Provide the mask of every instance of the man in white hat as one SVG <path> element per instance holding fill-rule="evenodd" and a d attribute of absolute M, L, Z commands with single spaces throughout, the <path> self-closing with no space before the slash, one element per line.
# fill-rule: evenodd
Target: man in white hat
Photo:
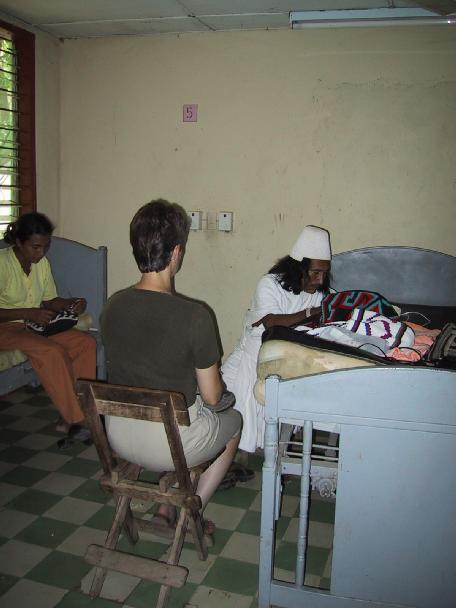
<path fill-rule="evenodd" d="M 256 369 L 258 354 L 261 344 L 261 337 L 265 329 L 275 325 L 294 327 L 307 321 L 311 316 L 320 314 L 322 300 L 328 288 L 331 259 L 329 232 L 316 226 L 306 226 L 295 243 L 289 255 L 280 259 L 259 282 L 249 308 L 245 316 L 243 332 L 238 344 L 235 349 L 222 366 L 223 377 L 228 389 L 236 395 L 236 408 L 243 415 L 243 426 L 239 449 L 253 453 L 257 447 L 263 447 L 264 431 L 264 407 L 255 400 L 253 389 L 256 379 Z M 237 480 L 242 480 L 241 471 Z"/>

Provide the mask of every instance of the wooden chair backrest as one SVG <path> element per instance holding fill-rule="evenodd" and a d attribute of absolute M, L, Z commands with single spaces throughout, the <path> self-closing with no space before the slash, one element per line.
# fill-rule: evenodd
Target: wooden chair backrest
<path fill-rule="evenodd" d="M 76 384 L 76 391 L 102 465 L 105 473 L 110 475 L 115 470 L 117 463 L 110 446 L 99 415 L 115 416 L 159 423 L 163 423 L 167 436 L 171 454 L 174 463 L 177 480 L 181 489 L 186 489 L 193 492 L 187 465 L 178 428 L 178 426 L 190 426 L 190 421 L 184 395 L 176 392 L 124 386 L 94 381 L 79 380 Z"/>

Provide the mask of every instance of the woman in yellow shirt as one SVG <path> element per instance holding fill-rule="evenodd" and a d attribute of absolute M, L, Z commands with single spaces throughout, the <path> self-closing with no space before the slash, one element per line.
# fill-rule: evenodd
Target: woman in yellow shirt
<path fill-rule="evenodd" d="M 3 238 L 11 247 L 0 250 L 0 351 L 19 349 L 28 357 L 43 386 L 65 422 L 68 430 L 73 425 L 79 425 L 84 418 L 74 391 L 74 382 L 79 377 L 96 378 L 96 342 L 91 336 L 73 329 L 48 337 L 41 336 L 26 330 L 25 321 L 29 320 L 39 323 L 48 324 L 60 310 L 70 309 L 79 314 L 85 310 L 86 302 L 81 298 L 66 299 L 58 297 L 49 262 L 45 256 L 50 244 L 54 226 L 45 215 L 36 212 L 23 215 L 8 226 Z M 70 430 L 72 435 L 80 439 L 88 438 L 88 433 L 76 427 Z"/>

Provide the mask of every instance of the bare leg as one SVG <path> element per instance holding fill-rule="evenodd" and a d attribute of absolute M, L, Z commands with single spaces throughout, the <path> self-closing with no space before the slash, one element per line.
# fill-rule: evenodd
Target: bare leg
<path fill-rule="evenodd" d="M 220 455 L 201 476 L 199 482 L 196 493 L 201 497 L 203 510 L 225 476 L 234 458 L 240 439 L 240 431 L 237 434 L 233 436 L 227 444 L 225 449 Z"/>
<path fill-rule="evenodd" d="M 201 498 L 203 510 L 225 476 L 235 456 L 240 439 L 240 431 L 228 441 L 224 451 L 218 457 L 204 472 L 200 478 L 196 492 Z M 175 512 L 175 508 L 165 504 L 161 504 L 156 512 L 170 519 L 174 517 Z"/>

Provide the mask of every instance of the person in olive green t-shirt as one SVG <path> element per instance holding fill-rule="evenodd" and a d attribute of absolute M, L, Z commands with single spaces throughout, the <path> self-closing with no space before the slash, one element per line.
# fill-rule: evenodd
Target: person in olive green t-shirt
<path fill-rule="evenodd" d="M 106 356 L 108 382 L 181 392 L 185 394 L 191 425 L 179 429 L 187 462 L 190 467 L 214 458 L 221 453 L 201 476 L 197 490 L 204 508 L 224 477 L 233 460 L 239 441 L 242 418 L 236 410 L 229 409 L 220 413 L 211 410 L 221 399 L 224 389 L 219 370 L 220 355 L 214 319 L 206 304 L 175 294 L 173 280 L 181 265 L 189 228 L 188 215 L 180 206 L 163 200 L 157 200 L 143 206 L 135 215 L 130 226 L 130 240 L 141 277 L 138 283 L 113 295 L 107 302 L 101 317 L 101 327 Z M 106 416 L 106 426 L 111 446 L 120 456 L 153 471 L 168 471 L 174 469 L 163 427 L 152 422 Z M 175 513 L 168 505 L 161 505 L 155 517 L 155 523 L 171 527 L 175 521 Z"/>

